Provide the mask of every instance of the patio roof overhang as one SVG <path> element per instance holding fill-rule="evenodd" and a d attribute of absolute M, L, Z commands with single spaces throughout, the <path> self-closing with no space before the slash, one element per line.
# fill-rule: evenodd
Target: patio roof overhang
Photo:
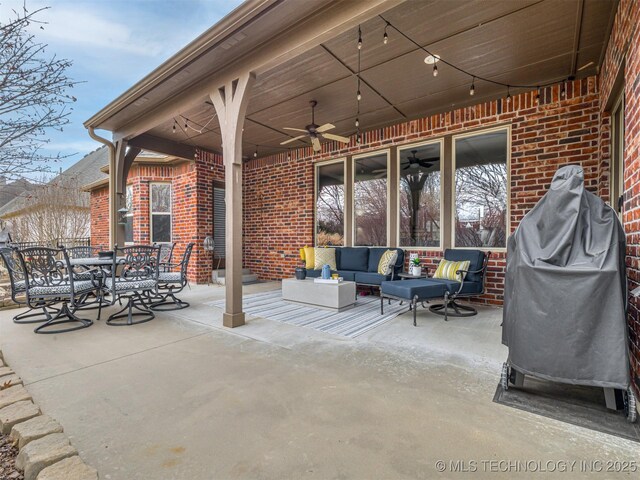
<path fill-rule="evenodd" d="M 259 147 L 261 156 L 281 151 L 280 142 L 291 137 L 284 126 L 302 128 L 309 121 L 309 100 L 319 101 L 316 116 L 319 123 L 332 122 L 337 128 L 331 131 L 347 137 L 355 132 L 357 71 L 361 82 L 360 129 L 367 130 L 505 96 L 505 86 L 476 81 L 476 95 L 470 98 L 469 87 L 474 76 L 512 85 L 539 85 L 596 73 L 601 65 L 618 0 L 477 0 L 473 1 L 331 0 L 322 3 L 291 0 L 248 0 L 84 124 L 95 139 L 94 128 L 112 131 L 114 144 L 100 138 L 111 147 L 109 203 L 111 243 L 123 238 L 123 231 L 117 232 L 117 211 L 123 202 L 123 188 L 129 167 L 142 149 L 192 159 L 197 147 L 222 152 L 225 169 L 226 239 L 226 302 L 223 324 L 232 327 L 244 324 L 242 304 L 242 161 Z M 442 66 L 440 76 L 434 78 L 424 63 L 425 48 L 461 69 Z M 358 68 L 357 31 L 362 30 L 361 64 Z M 382 43 L 386 22 L 391 22 L 388 44 Z M 306 146 L 305 142 L 291 143 L 292 148 Z"/>
<path fill-rule="evenodd" d="M 424 61 L 425 53 L 390 28 L 388 45 L 381 42 L 386 19 L 421 45 L 470 72 L 505 83 L 535 85 L 598 73 L 618 0 L 546 0 L 438 1 L 406 2 L 402 0 L 357 2 L 336 0 L 322 3 L 285 0 L 248 0 L 87 121 L 84 126 L 112 131 L 115 139 L 124 138 L 139 147 L 193 159 L 194 146 L 220 153 L 222 138 L 209 93 L 214 85 L 221 85 L 245 69 L 257 75 L 249 99 L 243 137 L 243 156 L 250 157 L 258 144 L 260 156 L 282 151 L 278 144 L 292 136 L 283 126 L 301 127 L 309 123 L 309 100 L 317 100 L 316 118 L 336 125 L 335 133 L 346 136 L 354 134 L 356 113 L 357 29 L 360 24 L 363 32 L 361 129 L 372 129 L 504 96 L 506 88 L 476 81 L 476 96 L 469 97 L 470 76 L 441 64 L 439 77 L 434 79 Z M 183 124 L 185 118 L 193 128 L 173 130 L 174 119 Z M 303 147 L 305 141 L 291 143 L 291 147 Z"/>

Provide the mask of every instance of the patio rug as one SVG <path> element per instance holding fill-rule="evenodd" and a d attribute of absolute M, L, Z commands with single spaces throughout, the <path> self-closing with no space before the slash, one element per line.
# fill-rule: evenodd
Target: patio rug
<path fill-rule="evenodd" d="M 498 386 L 493 401 L 497 403 L 585 428 L 631 440 L 640 443 L 640 423 L 631 424 L 627 421 L 622 411 L 611 411 L 606 408 L 603 389 L 594 387 L 577 386 L 540 380 L 527 375 L 523 389 L 511 386 L 505 392 L 500 384 Z"/>
<path fill-rule="evenodd" d="M 293 325 L 308 327 L 327 333 L 354 338 L 392 319 L 408 310 L 408 305 L 399 306 L 399 302 L 394 302 L 390 305 L 385 303 L 384 315 L 380 315 L 380 298 L 375 296 L 359 296 L 357 302 L 354 307 L 339 313 L 335 313 L 328 310 L 306 306 L 284 301 L 280 290 L 243 296 L 243 308 L 246 313 L 253 316 L 281 322 Z M 225 300 L 211 302 L 206 304 L 224 309 Z"/>

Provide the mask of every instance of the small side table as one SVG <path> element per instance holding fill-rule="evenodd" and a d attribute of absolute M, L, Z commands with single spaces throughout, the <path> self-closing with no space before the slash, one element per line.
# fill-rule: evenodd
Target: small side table
<path fill-rule="evenodd" d="M 428 270 L 418 276 L 410 274 L 406 272 L 399 273 L 397 277 L 403 280 L 408 279 L 420 279 L 429 278 L 428 271 Z"/>

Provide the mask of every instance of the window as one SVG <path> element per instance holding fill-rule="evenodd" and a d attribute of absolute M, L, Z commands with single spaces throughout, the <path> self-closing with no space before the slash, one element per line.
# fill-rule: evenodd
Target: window
<path fill-rule="evenodd" d="M 316 166 L 316 245 L 344 245 L 344 223 L 345 187 L 344 160 Z"/>
<path fill-rule="evenodd" d="M 453 140 L 455 169 L 454 179 L 454 193 L 455 197 L 454 208 L 455 215 L 454 224 L 454 246 L 459 247 L 486 247 L 505 248 L 507 227 L 507 190 L 508 128 L 476 134 L 455 136 Z"/>
<path fill-rule="evenodd" d="M 133 185 L 127 185 L 125 192 L 125 208 L 128 210 L 124 217 L 124 221 L 125 235 L 124 239 L 126 244 L 134 243 L 133 230 Z"/>
<path fill-rule="evenodd" d="M 152 183 L 150 186 L 150 204 L 151 242 L 164 243 L 171 242 L 171 225 L 172 221 L 171 214 L 171 184 L 165 183 Z"/>
<path fill-rule="evenodd" d="M 398 154 L 399 181 L 398 194 L 399 216 L 399 246 L 404 247 L 440 247 L 441 239 L 441 161 L 442 141 L 433 143 L 403 147 Z"/>
<path fill-rule="evenodd" d="M 353 196 L 354 212 L 354 245 L 363 246 L 387 246 L 387 200 L 388 154 L 384 152 L 362 157 L 354 157 L 353 161 L 354 183 Z"/>

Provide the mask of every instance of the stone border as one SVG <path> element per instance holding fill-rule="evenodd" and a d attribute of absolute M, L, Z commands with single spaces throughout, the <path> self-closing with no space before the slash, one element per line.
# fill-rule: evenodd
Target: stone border
<path fill-rule="evenodd" d="M 42 414 L 23 384 L 22 380 L 5 364 L 3 355 L 0 349 L 0 388 L 10 381 L 10 386 L 0 391 L 0 431 L 4 434 L 8 434 L 20 451 L 16 459 L 16 467 L 24 472 L 24 480 L 98 480 L 98 474 L 96 470 L 83 462 L 78 455 L 77 449 L 72 446 L 61 425 L 49 416 Z"/>

